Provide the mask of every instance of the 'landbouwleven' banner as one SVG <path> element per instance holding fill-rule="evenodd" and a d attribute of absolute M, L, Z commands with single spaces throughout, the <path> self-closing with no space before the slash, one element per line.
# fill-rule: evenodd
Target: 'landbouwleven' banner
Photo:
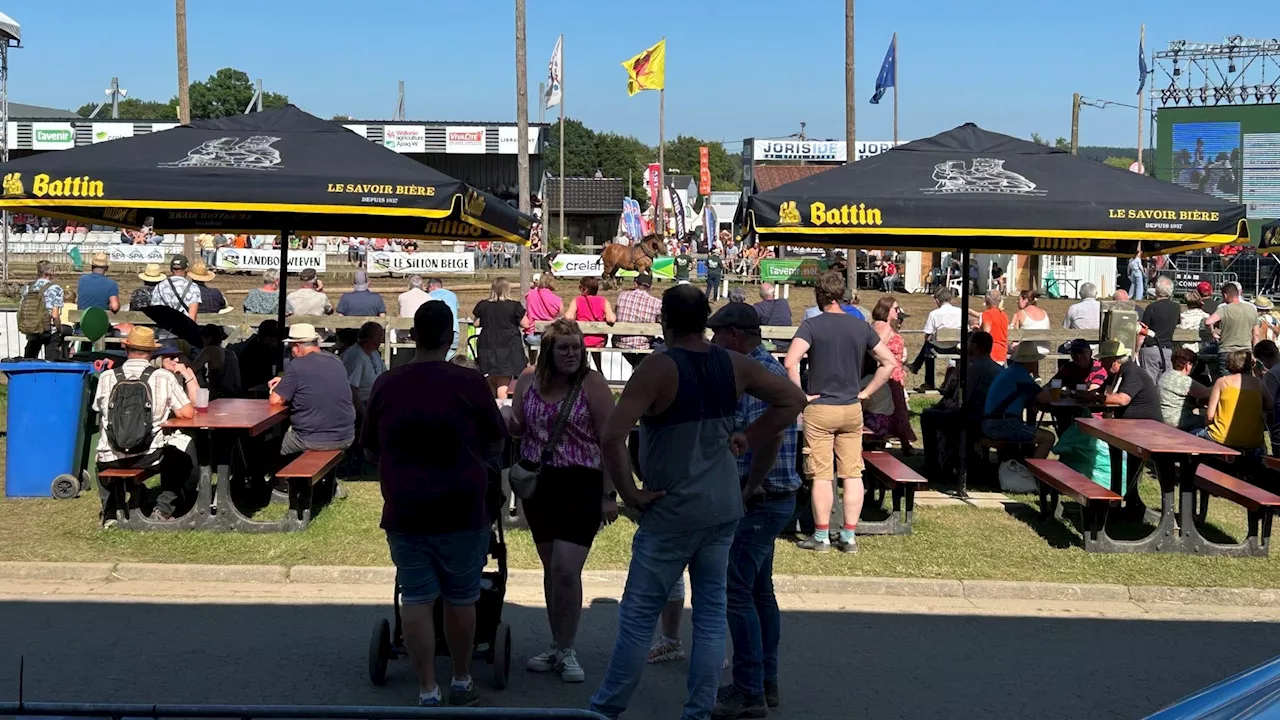
<path fill-rule="evenodd" d="M 147 264 L 151 263 L 164 264 L 166 256 L 165 250 L 159 246 L 149 245 L 112 245 L 106 250 L 111 263 L 132 263 Z"/>
<path fill-rule="evenodd" d="M 770 282 L 790 284 L 811 284 L 819 274 L 827 269 L 828 264 L 826 259 L 804 258 L 802 259 L 765 259 L 760 261 L 760 277 L 762 282 Z"/>
<path fill-rule="evenodd" d="M 418 253 L 375 252 L 370 255 L 369 264 L 369 271 L 375 273 L 384 273 L 388 272 L 426 274 L 475 274 L 475 253 L 446 253 L 442 252 Z"/>
<path fill-rule="evenodd" d="M 216 266 L 219 270 L 234 271 L 280 269 L 280 250 L 222 248 L 217 251 Z M 318 251 L 291 250 L 288 255 L 288 272 L 296 273 L 308 267 L 323 273 L 326 269 L 326 257 L 324 252 Z"/>

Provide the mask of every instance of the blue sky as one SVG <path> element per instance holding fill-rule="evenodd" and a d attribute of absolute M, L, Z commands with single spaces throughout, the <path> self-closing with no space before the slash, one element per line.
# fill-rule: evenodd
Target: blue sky
<path fill-rule="evenodd" d="M 1273 0 L 1236 0 L 1228 6 L 1181 0 L 1081 0 L 1068 3 L 1003 0 L 861 0 L 857 13 L 857 119 L 859 140 L 892 138 L 892 96 L 876 107 L 867 103 L 892 32 L 899 32 L 900 138 L 919 138 L 969 121 L 1023 138 L 1036 131 L 1049 138 L 1069 135 L 1071 94 L 1135 103 L 1138 27 L 1147 22 L 1147 48 L 1162 48 L 1172 39 L 1216 42 L 1229 33 L 1250 36 L 1254 18 L 1278 18 Z M 595 129 L 633 134 L 650 143 L 657 141 L 658 93 L 626 97 L 622 61 L 665 36 L 668 40 L 666 132 L 728 141 L 793 134 L 805 120 L 810 138 L 843 138 L 843 3 L 839 0 L 697 0 L 652 4 L 606 0 L 528 0 L 528 47 L 531 114 L 536 121 L 536 91 L 557 35 L 565 33 L 566 111 Z M 406 80 L 408 116 L 412 119 L 510 121 L 515 115 L 513 0 L 380 0 L 363 4 L 333 0 L 188 0 L 191 79 L 203 79 L 222 66 L 237 67 L 319 116 L 343 113 L 363 119 L 389 119 L 395 107 L 397 80 Z M 131 97 L 166 100 L 176 93 L 173 0 L 6 0 L 0 8 L 24 27 L 24 47 L 10 54 L 10 100 L 71 109 L 100 98 L 114 74 Z M 1136 110 L 1085 108 L 1081 122 L 1081 144 L 1131 145 L 1136 142 Z"/>

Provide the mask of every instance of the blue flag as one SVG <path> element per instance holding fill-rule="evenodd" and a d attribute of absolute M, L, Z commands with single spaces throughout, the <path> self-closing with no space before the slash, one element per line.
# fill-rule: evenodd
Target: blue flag
<path fill-rule="evenodd" d="M 896 34 L 888 50 L 878 75 L 874 94 L 870 102 L 877 105 L 889 87 L 896 87 Z"/>
<path fill-rule="evenodd" d="M 1143 42 L 1140 38 L 1138 65 L 1139 73 L 1139 86 L 1136 94 L 1140 96 L 1144 88 L 1148 70 L 1143 46 Z"/>

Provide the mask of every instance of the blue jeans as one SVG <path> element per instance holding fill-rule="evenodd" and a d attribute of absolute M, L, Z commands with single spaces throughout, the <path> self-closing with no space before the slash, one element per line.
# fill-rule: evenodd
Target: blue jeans
<path fill-rule="evenodd" d="M 688 697 L 681 716 L 682 720 L 707 720 L 715 703 L 726 640 L 726 575 L 730 548 L 738 523 L 734 521 L 691 532 L 669 533 L 637 531 L 633 539 L 632 556 L 623 597 L 619 607 L 617 635 L 604 680 L 591 699 L 589 708 L 614 720 L 627 708 L 645 667 L 654 627 L 673 587 L 687 565 L 692 589 L 693 640 L 688 677 Z"/>
<path fill-rule="evenodd" d="M 442 596 L 447 604 L 457 606 L 474 604 L 480 597 L 482 574 L 487 559 L 490 531 L 487 526 L 479 529 L 433 534 L 386 531 L 391 556 L 396 569 L 396 580 L 401 592 L 402 605 L 430 604 Z"/>
<path fill-rule="evenodd" d="M 1145 279 L 1142 275 L 1131 272 L 1129 276 L 1131 285 L 1131 290 L 1130 295 L 1132 300 L 1140 301 L 1145 299 Z"/>
<path fill-rule="evenodd" d="M 795 509 L 795 494 L 764 499 L 748 505 L 745 516 L 739 523 L 730 551 L 727 579 L 727 611 L 729 631 L 733 641 L 733 682 L 741 692 L 760 697 L 764 692 L 764 680 L 777 680 L 781 618 L 772 583 L 772 573 L 776 539 L 790 521 Z"/>

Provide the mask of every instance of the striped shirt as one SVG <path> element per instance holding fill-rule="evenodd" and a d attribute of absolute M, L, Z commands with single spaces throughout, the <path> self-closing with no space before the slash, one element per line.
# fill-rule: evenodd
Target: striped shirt
<path fill-rule="evenodd" d="M 782 434 L 782 441 L 775 464 L 764 480 L 763 487 L 767 494 L 795 492 L 802 485 L 797 469 L 799 423 L 794 421 Z M 760 417 L 770 406 L 763 401 L 748 394 L 743 394 L 739 400 L 735 417 L 735 432 L 741 432 Z M 762 345 L 757 345 L 748 356 L 760 363 L 771 373 L 786 378 L 788 372 Z M 753 452 L 750 450 L 737 458 L 739 474 L 745 478 L 749 474 Z"/>
<path fill-rule="evenodd" d="M 161 428 L 174 412 L 191 403 L 181 383 L 173 373 L 164 369 L 156 369 L 147 381 L 151 391 L 153 434 L 151 446 L 147 452 L 153 452 L 165 446 L 167 438 Z M 100 376 L 93 405 L 94 410 L 101 415 L 100 424 L 103 430 L 99 435 L 97 446 L 97 460 L 102 463 L 114 461 L 131 455 L 119 456 L 111 446 L 107 436 L 106 428 L 108 424 L 107 410 L 110 403 L 111 394 L 117 383 L 116 373 L 112 370 L 103 372 Z M 129 359 L 121 367 L 126 379 L 138 379 L 150 365 L 145 359 Z"/>
<path fill-rule="evenodd" d="M 616 317 L 619 322 L 640 323 L 658 323 L 661 310 L 661 300 L 645 290 L 634 289 L 620 294 L 617 302 Z M 615 347 L 630 349 L 651 349 L 651 339 L 647 336 L 615 336 Z"/>

